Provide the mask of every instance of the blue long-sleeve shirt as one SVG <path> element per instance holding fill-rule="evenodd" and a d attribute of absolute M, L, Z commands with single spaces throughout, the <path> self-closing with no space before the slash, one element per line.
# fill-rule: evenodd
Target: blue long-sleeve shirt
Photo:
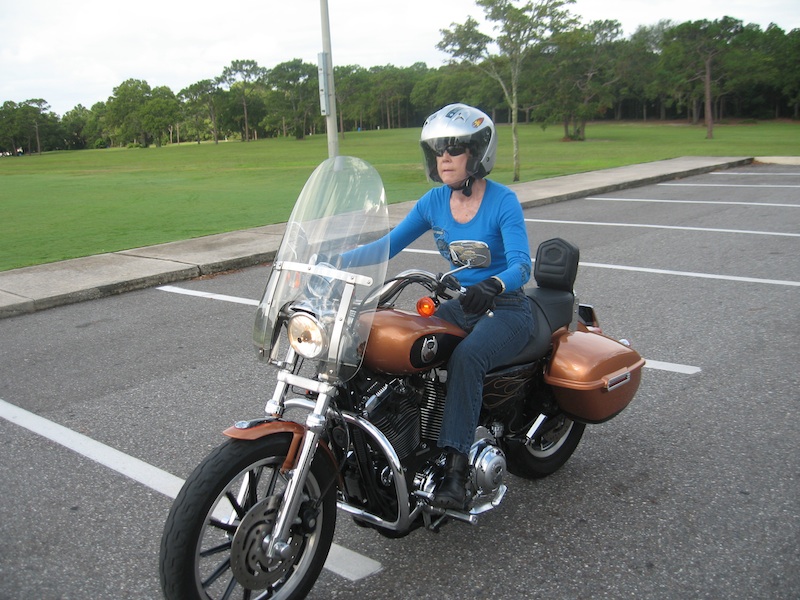
<path fill-rule="evenodd" d="M 486 179 L 486 188 L 477 214 L 468 223 L 459 223 L 453 218 L 450 208 L 451 189 L 446 186 L 435 188 L 423 195 L 400 224 L 389 233 L 389 258 L 393 257 L 427 231 L 432 230 L 437 248 L 444 258 L 450 262 L 449 244 L 455 241 L 468 240 L 484 241 L 490 248 L 492 260 L 488 267 L 466 269 L 457 274 L 463 286 L 470 286 L 490 277 L 497 276 L 508 291 L 516 290 L 527 282 L 531 273 L 531 262 L 527 233 L 521 207 L 515 193 L 505 186 Z M 343 260 L 353 266 L 370 263 L 370 244 L 344 254 Z"/>

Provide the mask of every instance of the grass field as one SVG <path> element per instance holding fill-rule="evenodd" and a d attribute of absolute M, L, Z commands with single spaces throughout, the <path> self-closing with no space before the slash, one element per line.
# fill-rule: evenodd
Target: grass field
<path fill-rule="evenodd" d="M 185 143 L 158 148 L 89 150 L 0 159 L 0 270 L 119 250 L 286 221 L 299 192 L 310 173 L 327 155 L 327 139 L 323 134 L 302 140 L 272 139 L 249 143 L 227 142 L 218 145 Z M 681 124 L 605 123 L 589 123 L 586 142 L 562 142 L 559 126 L 543 130 L 537 125 L 520 126 L 521 181 L 525 181 L 682 156 L 751 156 L 800 154 L 800 123 L 768 122 L 748 125 L 716 125 L 713 140 L 706 140 L 704 127 Z M 422 171 L 417 128 L 350 133 L 341 141 L 340 154 L 359 156 L 372 164 L 381 173 L 389 202 L 413 201 L 429 188 Z M 498 160 L 492 178 L 503 183 L 512 183 L 511 129 L 500 125 Z"/>

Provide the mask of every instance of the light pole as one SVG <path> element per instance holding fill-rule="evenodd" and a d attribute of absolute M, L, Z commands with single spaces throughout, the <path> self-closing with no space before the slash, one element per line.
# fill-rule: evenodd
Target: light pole
<path fill-rule="evenodd" d="M 327 0 L 320 0 L 323 51 L 319 56 L 319 75 L 321 114 L 326 117 L 326 123 L 329 158 L 338 156 L 338 133 L 332 55 L 329 17 Z"/>

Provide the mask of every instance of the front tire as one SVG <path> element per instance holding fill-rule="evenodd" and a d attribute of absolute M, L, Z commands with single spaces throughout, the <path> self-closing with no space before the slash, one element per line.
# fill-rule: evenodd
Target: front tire
<path fill-rule="evenodd" d="M 269 559 L 263 551 L 261 542 L 271 531 L 287 480 L 281 470 L 292 436 L 276 434 L 252 441 L 230 439 L 213 451 L 192 473 L 174 502 L 165 525 L 161 546 L 160 571 L 162 588 L 167 600 L 220 600 L 224 598 L 271 599 L 292 599 L 305 597 L 317 579 L 327 557 L 334 535 L 336 512 L 336 470 L 325 453 L 319 451 L 313 462 L 305 485 L 299 514 L 290 531 L 291 557 L 284 559 Z"/>
<path fill-rule="evenodd" d="M 513 474 L 528 478 L 543 478 L 555 472 L 563 466 L 575 451 L 586 427 L 584 423 L 575 422 L 563 415 L 552 417 L 558 420 L 554 427 L 550 428 L 544 433 L 534 438 L 530 444 L 514 443 L 508 447 L 509 469 Z"/>

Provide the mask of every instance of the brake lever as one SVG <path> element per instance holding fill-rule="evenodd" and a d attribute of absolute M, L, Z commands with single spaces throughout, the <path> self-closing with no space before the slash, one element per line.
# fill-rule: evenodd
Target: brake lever
<path fill-rule="evenodd" d="M 462 287 L 457 279 L 451 274 L 442 274 L 440 273 L 437 279 L 437 284 L 436 295 L 448 299 L 458 298 L 465 293 L 465 288 Z"/>

